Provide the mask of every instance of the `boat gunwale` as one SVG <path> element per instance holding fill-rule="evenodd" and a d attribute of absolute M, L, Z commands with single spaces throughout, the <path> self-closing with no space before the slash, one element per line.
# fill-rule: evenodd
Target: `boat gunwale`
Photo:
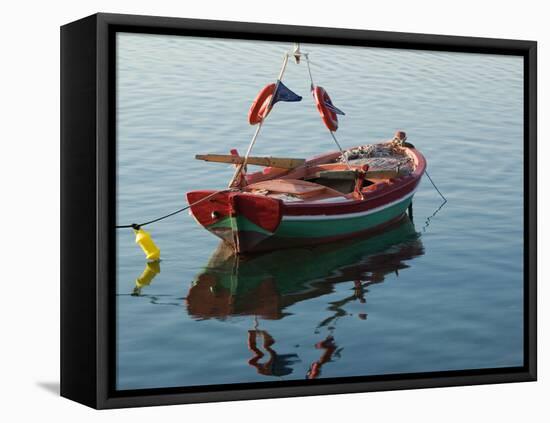
<path fill-rule="evenodd" d="M 360 214 L 371 209 L 383 208 L 387 205 L 414 194 L 426 167 L 426 160 L 420 151 L 412 147 L 405 147 L 408 155 L 413 160 L 415 167 L 411 174 L 403 176 L 378 184 L 371 185 L 371 187 L 378 185 L 377 192 L 368 192 L 364 199 L 358 199 L 350 198 L 350 195 L 342 195 L 341 200 L 330 202 L 314 200 L 306 200 L 298 202 L 289 202 L 276 198 L 271 198 L 272 201 L 280 203 L 282 208 L 281 218 L 290 217 L 295 219 L 320 216 L 331 216 L 331 220 L 341 214 L 344 219 L 351 218 L 355 214 Z M 291 174 L 300 169 L 302 170 L 313 165 L 320 164 L 319 161 L 323 161 L 331 158 L 331 156 L 337 157 L 338 152 L 331 152 L 320 155 L 308 160 L 304 164 L 290 172 L 270 179 L 293 179 Z M 261 198 L 266 198 L 266 196 L 244 191 L 234 191 L 226 194 L 228 199 L 237 196 L 247 196 Z M 264 176 L 261 171 L 248 175 L 251 180 L 255 176 L 259 177 Z M 206 194 L 216 192 L 213 190 L 199 190 Z M 200 191 L 191 191 L 195 193 Z M 205 225 L 199 222 L 203 227 Z"/>

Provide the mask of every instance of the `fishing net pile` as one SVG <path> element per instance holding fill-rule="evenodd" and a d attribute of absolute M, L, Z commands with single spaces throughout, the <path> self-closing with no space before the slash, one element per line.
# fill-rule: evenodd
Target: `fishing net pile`
<path fill-rule="evenodd" d="M 406 150 L 398 144 L 393 142 L 376 144 L 370 144 L 347 150 L 337 159 L 341 162 L 348 161 L 350 165 L 368 165 L 370 170 L 392 170 L 399 169 L 409 173 L 413 171 L 413 160 L 406 154 Z"/>

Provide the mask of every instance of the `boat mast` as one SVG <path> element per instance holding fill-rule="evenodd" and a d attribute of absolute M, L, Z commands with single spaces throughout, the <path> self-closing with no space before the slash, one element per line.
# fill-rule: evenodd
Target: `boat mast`
<path fill-rule="evenodd" d="M 227 187 L 232 188 L 240 177 L 248 162 L 249 157 L 257 139 L 267 115 L 264 115 L 258 124 L 247 150 L 242 163 L 238 165 Z M 308 53 L 302 53 L 300 50 L 300 43 L 296 42 L 291 55 L 293 56 L 296 64 L 299 64 L 302 56 L 305 56 L 310 82 L 310 89 L 313 93 L 315 86 L 312 75 Z M 283 59 L 283 63 L 276 82 L 274 93 L 276 93 L 281 82 L 289 60 L 290 54 L 286 52 Z M 329 129 L 330 134 L 338 148 L 341 154 L 342 159 L 350 170 L 352 169 L 344 153 L 344 152 L 333 131 Z M 275 95 L 272 95 L 266 110 L 270 111 Z"/>
<path fill-rule="evenodd" d="M 247 162 L 253 147 L 259 134 L 262 127 L 264 121 L 267 116 L 263 116 L 257 127 L 250 143 L 247 150 L 244 158 L 243 163 L 238 166 L 228 186 L 230 188 L 233 186 L 240 176 L 242 172 L 246 167 Z M 274 93 L 276 93 L 285 71 L 288 63 L 289 54 L 285 52 L 282 66 L 278 76 L 275 88 Z M 270 110 L 273 100 L 275 96 L 272 95 L 269 102 L 268 106 L 266 110 Z"/>

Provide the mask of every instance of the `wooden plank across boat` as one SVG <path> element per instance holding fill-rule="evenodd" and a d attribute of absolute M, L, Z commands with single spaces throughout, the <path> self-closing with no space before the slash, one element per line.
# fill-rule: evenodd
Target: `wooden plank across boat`
<path fill-rule="evenodd" d="M 395 143 L 395 140 L 375 145 L 388 151 L 395 151 L 401 162 L 406 162 L 408 166 L 384 168 L 384 157 L 378 157 L 372 161 L 376 166 L 368 166 L 369 160 L 350 160 L 348 164 L 340 161 L 341 152 L 330 152 L 302 162 L 296 166 L 298 159 L 290 158 L 248 158 L 247 163 L 266 166 L 263 171 L 244 175 L 239 185 L 229 191 L 203 190 L 186 193 L 191 212 L 198 223 L 230 245 L 236 253 L 247 253 L 292 247 L 299 245 L 313 245 L 347 238 L 377 230 L 398 220 L 404 215 L 425 170 L 426 162 L 422 154 L 409 144 Z M 207 157 L 213 160 L 242 166 L 244 158 L 234 155 L 199 155 L 200 160 Z M 390 163 L 395 162 L 395 157 L 389 156 L 386 161 Z"/>
<path fill-rule="evenodd" d="M 261 166 L 274 167 L 286 169 L 292 169 L 304 164 L 306 160 L 305 159 L 289 158 L 263 157 L 253 157 L 255 156 L 247 158 L 247 164 Z M 244 164 L 244 157 L 235 155 L 208 154 L 204 155 L 196 155 L 195 159 L 213 162 L 237 164 Z"/>

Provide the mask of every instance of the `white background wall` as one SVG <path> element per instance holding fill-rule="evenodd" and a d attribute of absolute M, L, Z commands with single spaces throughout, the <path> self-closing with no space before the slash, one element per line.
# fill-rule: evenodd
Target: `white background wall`
<path fill-rule="evenodd" d="M 59 378 L 59 83 L 59 26 L 98 11 L 350 28 L 537 40 L 539 45 L 539 157 L 550 156 L 548 118 L 550 111 L 548 88 L 550 66 L 548 16 L 542 1 L 495 2 L 463 0 L 451 2 L 413 0 L 372 2 L 353 0 L 303 2 L 284 0 L 273 2 L 239 0 L 178 2 L 161 0 L 32 1 L 3 2 L 0 44 L 0 103 L 2 110 L 0 121 L 1 252 L 0 309 L 0 420 L 5 421 L 50 421 L 56 419 L 85 422 L 100 419 L 107 421 L 207 421 L 218 419 L 227 422 L 258 422 L 307 420 L 341 422 L 360 421 L 465 422 L 472 421 L 529 422 L 548 421 L 550 413 L 548 407 L 549 367 L 544 355 L 548 350 L 547 322 L 549 318 L 546 281 L 549 272 L 539 265 L 539 382 L 529 383 L 361 394 L 164 407 L 96 412 L 55 395 Z M 539 174 L 539 262 L 544 264 L 548 251 L 543 240 L 548 238 L 549 227 L 544 218 L 549 212 L 544 183 L 549 181 L 549 167 L 542 158 Z"/>

